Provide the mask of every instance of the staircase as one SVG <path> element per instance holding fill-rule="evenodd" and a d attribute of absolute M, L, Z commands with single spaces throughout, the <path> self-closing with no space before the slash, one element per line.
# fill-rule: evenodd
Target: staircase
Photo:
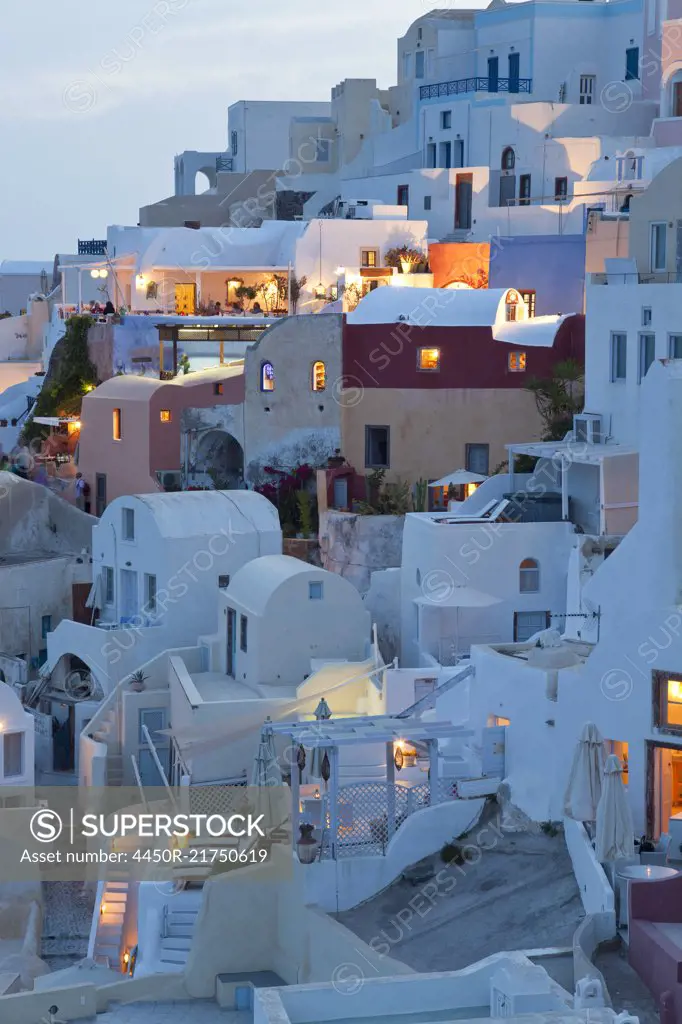
<path fill-rule="evenodd" d="M 106 784 L 110 786 L 121 786 L 123 782 L 123 759 L 118 734 L 118 705 L 114 704 L 105 711 L 97 725 L 96 731 L 92 733 L 92 737 L 95 741 L 105 744 L 107 748 L 106 771 Z"/>
<path fill-rule="evenodd" d="M 196 926 L 196 922 L 199 910 L 191 907 L 180 909 L 174 900 L 173 906 L 166 904 L 163 911 L 162 928 L 159 956 L 160 964 L 165 965 L 163 969 L 175 971 L 185 966 L 187 962 Z"/>
<path fill-rule="evenodd" d="M 116 970 L 120 968 L 125 918 L 128 895 L 128 884 L 123 881 L 107 880 L 104 885 L 104 890 L 100 906 L 95 908 L 95 913 L 99 915 L 94 946 L 94 957 L 99 963 L 107 959 L 112 969 Z M 104 905 L 104 913 L 100 912 Z"/>

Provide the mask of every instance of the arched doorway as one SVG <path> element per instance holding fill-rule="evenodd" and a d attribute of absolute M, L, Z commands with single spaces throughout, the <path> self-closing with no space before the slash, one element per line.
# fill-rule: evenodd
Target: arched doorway
<path fill-rule="evenodd" d="M 214 488 L 220 490 L 230 490 L 243 488 L 244 472 L 244 453 L 241 445 L 230 433 L 216 428 L 207 432 L 199 440 L 197 444 L 195 464 L 195 474 L 199 476 L 204 475 L 212 481 Z"/>
<path fill-rule="evenodd" d="M 510 146 L 503 148 L 501 159 L 500 185 L 499 206 L 506 207 L 512 205 L 516 197 L 515 150 Z"/>

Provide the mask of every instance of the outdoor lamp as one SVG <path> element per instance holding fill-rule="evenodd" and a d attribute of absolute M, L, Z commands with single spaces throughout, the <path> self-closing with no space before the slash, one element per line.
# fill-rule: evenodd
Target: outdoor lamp
<path fill-rule="evenodd" d="M 108 276 L 108 271 L 105 269 L 101 269 L 99 273 L 99 277 L 103 279 L 107 278 Z"/>
<path fill-rule="evenodd" d="M 90 276 L 95 279 L 100 277 L 100 271 L 97 269 L 93 269 L 92 271 L 91 269 Z"/>
<path fill-rule="evenodd" d="M 315 297 L 318 299 L 324 298 L 326 295 L 326 289 L 324 285 L 320 282 L 316 287 L 314 291 Z"/>

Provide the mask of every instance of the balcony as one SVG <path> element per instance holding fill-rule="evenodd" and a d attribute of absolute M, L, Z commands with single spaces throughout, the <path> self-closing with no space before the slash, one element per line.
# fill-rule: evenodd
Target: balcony
<path fill-rule="evenodd" d="M 504 78 L 490 79 L 486 77 L 471 77 L 429 85 L 420 87 L 420 101 L 468 93 L 482 92 L 491 93 L 508 93 L 515 94 L 522 93 L 529 94 L 532 90 L 532 78 Z"/>

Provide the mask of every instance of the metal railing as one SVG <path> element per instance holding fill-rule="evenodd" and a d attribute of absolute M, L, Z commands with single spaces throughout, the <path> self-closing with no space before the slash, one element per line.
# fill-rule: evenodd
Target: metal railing
<path fill-rule="evenodd" d="M 590 283 L 594 285 L 621 284 L 661 284 L 682 283 L 682 270 L 674 272 L 622 272 L 618 271 L 595 273 L 590 274 Z"/>
<path fill-rule="evenodd" d="M 78 255 L 86 255 L 105 256 L 107 252 L 107 240 L 98 240 L 94 239 L 88 240 L 84 240 L 78 239 Z"/>
<path fill-rule="evenodd" d="M 432 99 L 473 92 L 500 93 L 516 94 L 521 93 L 529 94 L 532 90 L 532 78 L 503 78 L 491 79 L 487 77 L 469 77 L 420 87 L 420 100 Z"/>

